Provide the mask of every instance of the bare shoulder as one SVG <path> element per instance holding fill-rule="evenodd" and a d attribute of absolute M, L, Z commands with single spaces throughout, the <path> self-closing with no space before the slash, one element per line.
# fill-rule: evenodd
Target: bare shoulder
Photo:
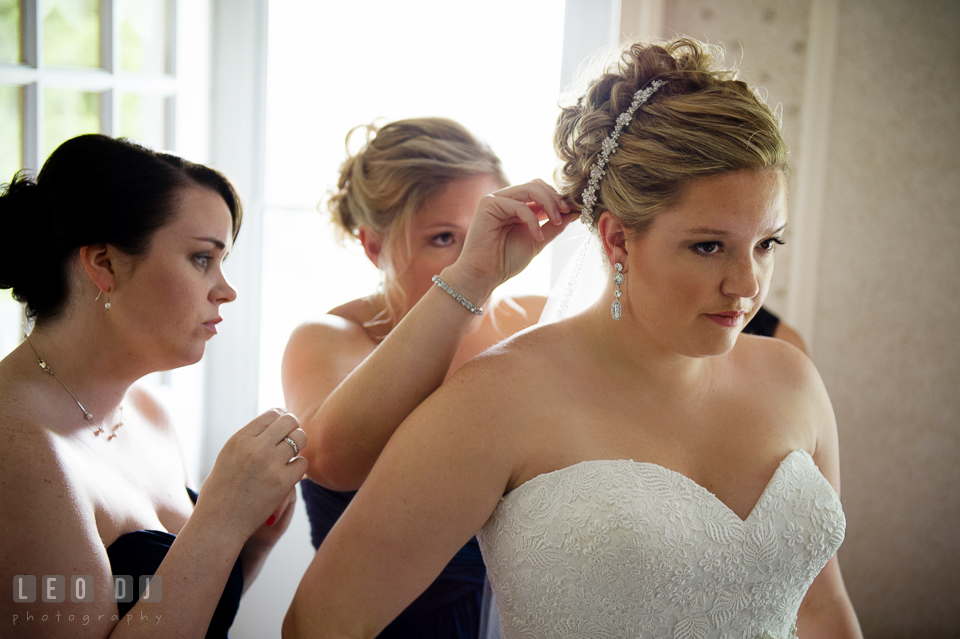
<path fill-rule="evenodd" d="M 774 383 L 795 387 L 799 390 L 814 386 L 821 385 L 819 374 L 811 361 L 803 351 L 787 341 L 781 339 L 747 334 L 741 334 L 737 339 L 737 343 L 732 354 L 737 365 L 745 375 L 768 377 Z"/>
<path fill-rule="evenodd" d="M 731 355 L 745 389 L 749 392 L 761 397 L 771 406 L 776 408 L 782 417 L 794 419 L 799 427 L 812 430 L 811 434 L 818 442 L 824 437 L 835 436 L 836 426 L 832 406 L 822 379 L 814 364 L 805 353 L 790 343 L 780 339 L 751 335 L 740 335 Z"/>
<path fill-rule="evenodd" d="M 67 470 L 71 467 L 69 460 L 68 429 L 61 431 L 48 427 L 53 420 L 47 409 L 50 403 L 40 384 L 12 375 L 5 374 L 0 376 L 0 433 L 4 443 L 0 448 L 0 499 L 4 515 L 2 519 L 4 526 L 18 520 L 18 513 L 29 519 L 42 516 L 50 509 L 77 510 L 80 490 Z"/>
<path fill-rule="evenodd" d="M 552 464 L 553 455 L 567 438 L 553 426 L 564 423 L 562 415 L 571 404 L 570 377 L 577 366 L 577 351 L 564 342 L 565 327 L 560 323 L 531 327 L 492 347 L 463 366 L 417 408 L 397 432 L 396 437 L 410 426 L 418 433 L 417 447 L 452 438 L 459 450 L 468 451 L 471 459 L 482 459 L 504 482 L 498 486 L 500 494 L 519 485 Z"/>
<path fill-rule="evenodd" d="M 331 392 L 377 347 L 361 324 L 339 315 L 328 314 L 319 319 L 302 324 L 293 331 L 284 352 L 281 367 L 281 379 L 287 408 L 303 418 L 309 411 L 317 409 Z"/>
<path fill-rule="evenodd" d="M 498 301 L 493 308 L 493 320 L 501 331 L 508 337 L 537 323 L 543 311 L 547 297 L 530 295 L 528 296 L 505 297 Z"/>
<path fill-rule="evenodd" d="M 2 561 L 5 567 L 14 565 L 33 568 L 31 561 L 38 560 L 43 552 L 59 555 L 68 548 L 85 545 L 79 538 L 85 538 L 99 542 L 92 505 L 83 488 L 68 471 L 71 465 L 59 441 L 61 437 L 27 418 L 20 418 L 7 415 L 4 426 L 4 445 L 0 449 L 0 506 L 4 515 L 0 529 L 4 539 Z M 20 570 L 11 574 L 32 574 L 36 571 Z"/>
<path fill-rule="evenodd" d="M 808 354 L 807 346 L 799 332 L 791 326 L 782 321 L 778 324 L 774 334 L 775 338 L 785 341 L 801 350 L 804 354 Z"/>
<path fill-rule="evenodd" d="M 353 363 L 351 370 L 370 354 L 376 345 L 366 332 L 361 324 L 338 315 L 328 314 L 319 319 L 301 324 L 292 333 L 288 341 L 283 357 L 285 370 L 289 367 L 298 368 L 305 366 L 312 367 L 325 362 L 338 366 L 342 360 Z"/>
<path fill-rule="evenodd" d="M 519 417 L 530 403 L 530 393 L 540 394 L 549 388 L 558 386 L 559 371 L 565 370 L 564 361 L 568 358 L 567 349 L 558 347 L 564 340 L 565 328 L 562 323 L 533 326 L 517 333 L 492 347 L 463 366 L 439 389 L 437 393 L 456 393 L 460 396 L 468 395 L 486 407 L 485 411 L 505 411 Z"/>
<path fill-rule="evenodd" d="M 41 575 L 89 575 L 94 585 L 94 602 L 73 604 L 69 598 L 61 603 L 42 603 L 39 597 L 30 607 L 37 620 L 42 615 L 89 615 L 93 623 L 83 630 L 91 636 L 106 636 L 113 625 L 109 620 L 110 614 L 116 614 L 116 605 L 107 598 L 107 589 L 95 585 L 108 583 L 111 571 L 108 557 L 98 531 L 94 508 L 83 479 L 68 472 L 70 464 L 61 450 L 59 436 L 36 424 L 13 423 L 5 434 L 4 446 L 0 447 L 0 531 L 4 542 L 0 547 L 0 571 L 5 575 L 34 575 L 38 586 Z M 68 623 L 43 631 L 45 637 L 75 636 L 76 632 Z M 0 613 L 23 614 L 24 606 L 5 598 L 0 607 Z"/>
<path fill-rule="evenodd" d="M 10 521 L 7 500 L 12 498 L 17 503 L 31 501 L 26 495 L 41 497 L 50 496 L 55 493 L 70 500 L 70 495 L 74 494 L 57 441 L 59 437 L 26 416 L 11 415 L 7 413 L 3 420 L 4 446 L 0 447 L 0 483 L 2 487 L 5 521 Z M 37 508 L 41 509 L 50 503 L 61 503 L 59 499 L 51 501 L 38 498 Z"/>

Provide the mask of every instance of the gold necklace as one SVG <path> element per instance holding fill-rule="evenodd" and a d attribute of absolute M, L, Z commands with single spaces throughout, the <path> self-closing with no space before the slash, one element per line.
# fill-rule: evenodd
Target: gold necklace
<path fill-rule="evenodd" d="M 91 422 L 93 421 L 93 415 L 88 411 L 84 407 L 68 387 L 57 377 L 49 366 L 39 355 L 33 346 L 28 337 L 24 336 L 26 341 L 36 357 L 40 369 L 47 373 L 51 376 L 62 386 L 75 402 L 82 412 L 85 419 Z M 116 432 L 123 424 L 122 411 L 123 409 L 122 404 L 119 408 L 120 414 L 118 423 L 113 427 L 112 431 L 107 438 L 107 442 L 118 436 Z M 93 434 L 96 436 L 106 432 L 99 424 Z"/>

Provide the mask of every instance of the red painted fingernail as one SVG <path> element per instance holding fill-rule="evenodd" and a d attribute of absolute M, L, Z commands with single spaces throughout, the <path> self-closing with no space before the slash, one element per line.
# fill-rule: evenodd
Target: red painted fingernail
<path fill-rule="evenodd" d="M 266 525 L 271 526 L 275 523 L 276 519 L 274 515 L 271 515 L 266 522 Z"/>

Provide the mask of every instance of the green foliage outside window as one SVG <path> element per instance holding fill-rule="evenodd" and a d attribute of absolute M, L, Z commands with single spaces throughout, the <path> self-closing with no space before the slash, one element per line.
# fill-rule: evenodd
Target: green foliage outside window
<path fill-rule="evenodd" d="M 97 93 L 76 91 L 67 89 L 56 89 L 50 88 L 44 90 L 43 129 L 43 147 L 41 155 L 44 161 L 63 141 L 85 133 L 98 133 L 100 129 L 99 112 L 101 95 Z"/>
<path fill-rule="evenodd" d="M 92 67 L 100 67 L 100 9 L 98 0 L 45 0 L 42 6 L 44 14 L 42 18 L 43 36 L 43 61 L 44 65 Z"/>
<path fill-rule="evenodd" d="M 20 62 L 20 23 L 19 0 L 0 0 L 0 63 L 16 64 Z"/>
<path fill-rule="evenodd" d="M 22 102 L 20 86 L 0 86 L 0 184 L 8 183 L 16 171 L 22 168 L 22 142 L 21 109 Z"/>

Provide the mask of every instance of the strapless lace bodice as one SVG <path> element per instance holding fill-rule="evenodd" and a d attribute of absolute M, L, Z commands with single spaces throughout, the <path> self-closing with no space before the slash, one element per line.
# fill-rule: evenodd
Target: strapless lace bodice
<path fill-rule="evenodd" d="M 843 542 L 845 521 L 838 497 L 808 453 L 798 449 L 783 460 L 745 522 L 714 495 L 687 477 L 654 464 L 629 461 L 589 461 L 536 477 L 504 496 L 478 536 L 500 614 L 503 639 L 556 637 L 594 639 L 621 637 L 696 639 L 729 637 L 785 639 L 793 635 L 798 608 L 812 581 Z"/>

